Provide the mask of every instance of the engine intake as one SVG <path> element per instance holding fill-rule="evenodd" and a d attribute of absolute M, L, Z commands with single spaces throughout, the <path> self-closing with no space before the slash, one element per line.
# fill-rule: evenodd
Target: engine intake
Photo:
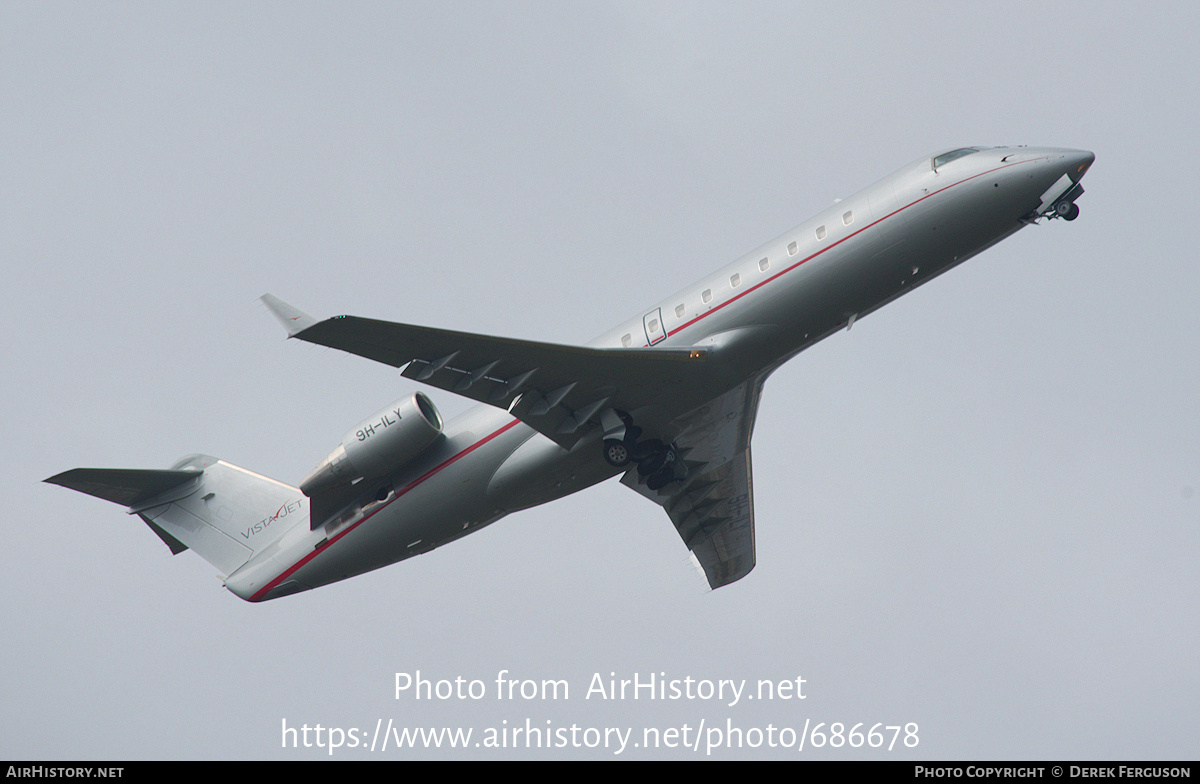
<path fill-rule="evenodd" d="M 426 395 L 418 391 L 407 398 L 402 398 L 364 421 L 345 435 L 340 444 L 301 481 L 300 490 L 310 498 L 316 493 L 350 484 L 360 479 L 383 476 L 401 467 L 427 449 L 441 435 L 443 423 L 439 413 Z"/>

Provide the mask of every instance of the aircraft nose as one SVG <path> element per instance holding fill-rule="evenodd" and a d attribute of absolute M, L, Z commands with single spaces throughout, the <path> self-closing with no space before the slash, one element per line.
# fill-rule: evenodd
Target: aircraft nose
<path fill-rule="evenodd" d="M 1044 162 L 1043 177 L 1030 179 L 1030 198 L 1041 188 L 1046 188 L 1039 197 L 1039 205 L 1023 219 L 1036 221 L 1038 217 L 1055 217 L 1072 221 L 1079 215 L 1079 209 L 1075 204 L 1076 199 L 1083 194 L 1084 189 L 1080 181 L 1094 160 L 1094 153 L 1086 150 L 1055 148 L 1042 148 L 1036 151 Z"/>
<path fill-rule="evenodd" d="M 1077 183 L 1083 176 L 1094 161 L 1095 157 L 1094 153 L 1084 150 L 1069 150 L 1066 155 L 1065 168 L 1066 172 L 1072 181 Z"/>

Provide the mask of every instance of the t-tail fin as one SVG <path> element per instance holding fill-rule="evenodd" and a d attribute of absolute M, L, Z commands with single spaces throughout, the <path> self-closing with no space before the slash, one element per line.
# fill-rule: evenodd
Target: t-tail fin
<path fill-rule="evenodd" d="M 190 548 L 228 576 L 299 520 L 308 521 L 307 501 L 299 489 L 206 455 L 192 455 L 181 460 L 170 470 L 77 468 L 44 480 L 128 507 L 129 514 L 137 514 L 176 554 Z"/>

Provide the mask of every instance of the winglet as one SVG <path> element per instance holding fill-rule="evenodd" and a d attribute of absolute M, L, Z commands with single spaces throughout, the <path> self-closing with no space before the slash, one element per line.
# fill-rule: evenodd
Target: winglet
<path fill-rule="evenodd" d="M 316 319 L 291 305 L 268 293 L 260 297 L 260 301 L 265 305 L 287 330 L 289 337 L 293 337 L 304 330 L 318 323 Z"/>

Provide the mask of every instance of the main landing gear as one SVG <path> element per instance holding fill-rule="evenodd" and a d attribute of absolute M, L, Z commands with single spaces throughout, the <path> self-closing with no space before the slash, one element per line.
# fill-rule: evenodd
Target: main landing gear
<path fill-rule="evenodd" d="M 686 478 L 687 468 L 673 445 L 667 445 L 656 439 L 637 440 L 642 430 L 633 425 L 628 415 L 620 414 L 625 431 L 622 437 L 609 437 L 603 441 L 603 454 L 606 461 L 615 468 L 626 468 L 631 462 L 637 464 L 637 473 L 651 490 L 656 491 L 663 488 L 673 480 Z"/>
<path fill-rule="evenodd" d="M 605 460 L 611 465 L 615 467 L 622 468 L 628 465 L 631 461 L 632 457 L 632 453 L 628 445 L 624 440 L 616 439 L 605 439 L 603 446 Z"/>

